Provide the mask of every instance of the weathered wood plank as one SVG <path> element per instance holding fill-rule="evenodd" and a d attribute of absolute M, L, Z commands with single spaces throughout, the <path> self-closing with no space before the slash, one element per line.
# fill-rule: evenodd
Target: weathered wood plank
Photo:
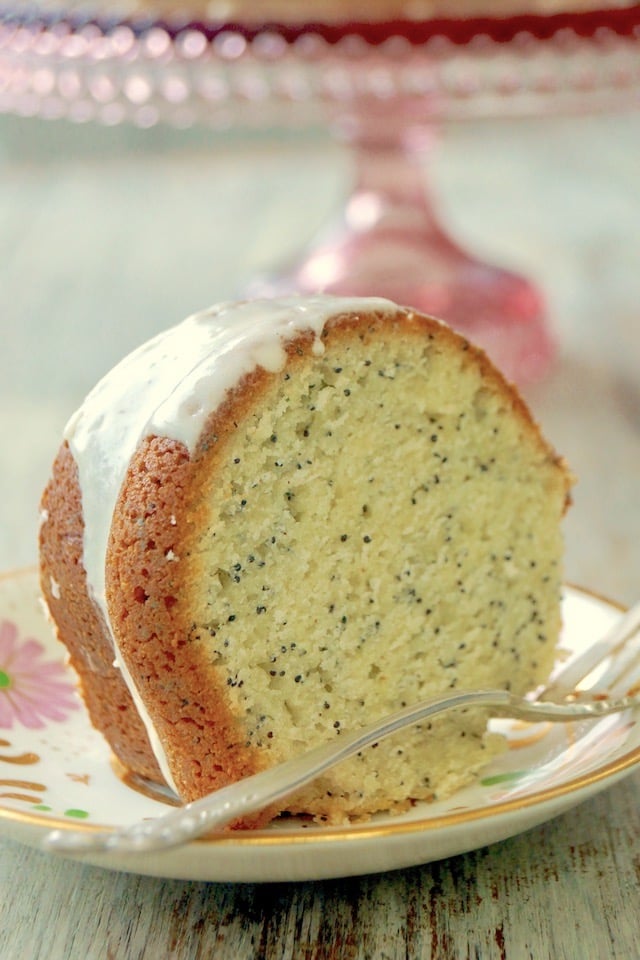
<path fill-rule="evenodd" d="M 426 960 L 486 960 L 605 958 L 612 960 L 635 960 L 640 942 L 640 776 L 636 775 L 566 815 L 508 841 L 423 867 L 368 877 L 298 884 L 213 884 L 163 880 L 116 873 L 53 858 L 10 841 L 2 841 L 0 957 L 34 960 L 85 960 L 97 957 L 137 960 L 208 958 L 219 960 L 350 960 L 422 958 Z"/>

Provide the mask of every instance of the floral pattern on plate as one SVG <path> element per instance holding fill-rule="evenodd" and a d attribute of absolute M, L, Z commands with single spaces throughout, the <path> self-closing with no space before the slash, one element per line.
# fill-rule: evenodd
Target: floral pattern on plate
<path fill-rule="evenodd" d="M 48 721 L 58 722 L 66 719 L 70 710 L 78 709 L 75 689 L 62 660 L 45 660 L 46 650 L 43 644 L 32 637 L 20 637 L 18 625 L 9 620 L 1 620 L 0 625 L 0 729 L 13 727 L 15 721 L 31 729 L 39 729 L 45 727 Z"/>

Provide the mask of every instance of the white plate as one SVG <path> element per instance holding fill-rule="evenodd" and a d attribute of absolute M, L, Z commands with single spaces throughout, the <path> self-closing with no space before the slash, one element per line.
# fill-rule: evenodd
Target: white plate
<path fill-rule="evenodd" d="M 98 854 L 84 859 L 104 867 L 157 876 L 214 881 L 271 881 L 334 878 L 412 866 L 471 850 L 506 838 L 552 818 L 630 773 L 640 762 L 640 712 L 628 713 L 597 722 L 567 725 L 535 724 L 500 721 L 510 748 L 488 767 L 476 783 L 443 802 L 416 805 L 408 814 L 375 818 L 366 824 L 340 828 L 317 826 L 289 818 L 260 831 L 220 834 L 163 853 L 130 855 Z M 36 847 L 51 828 L 91 830 L 125 824 L 143 817 L 155 817 L 168 809 L 162 801 L 131 788 L 118 776 L 106 743 L 91 726 L 75 689 L 74 674 L 66 667 L 64 650 L 53 636 L 40 605 L 36 572 L 27 570 L 0 577 L 0 832 Z M 613 604 L 569 586 L 564 593 L 564 628 L 559 656 L 577 652 L 600 636 L 619 613 Z"/>

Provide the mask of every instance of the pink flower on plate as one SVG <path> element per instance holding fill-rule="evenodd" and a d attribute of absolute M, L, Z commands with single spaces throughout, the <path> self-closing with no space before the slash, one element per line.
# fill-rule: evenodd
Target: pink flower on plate
<path fill-rule="evenodd" d="M 32 637 L 20 640 L 16 624 L 4 619 L 0 624 L 0 728 L 11 728 L 16 720 L 29 729 L 43 728 L 47 721 L 64 721 L 69 711 L 77 709 L 78 705 L 73 684 L 64 679 L 66 673 L 64 665 L 60 662 L 42 660 L 46 648 Z"/>

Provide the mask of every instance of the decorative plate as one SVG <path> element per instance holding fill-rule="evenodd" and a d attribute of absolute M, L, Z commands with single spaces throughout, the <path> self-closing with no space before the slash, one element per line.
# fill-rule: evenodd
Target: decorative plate
<path fill-rule="evenodd" d="M 325 827 L 294 819 L 281 820 L 258 832 L 220 833 L 162 853 L 82 855 L 86 861 L 109 868 L 156 876 L 213 881 L 280 881 L 344 877 L 406 867 L 458 854 L 517 834 L 554 817 L 605 788 L 637 768 L 640 758 L 638 710 L 600 720 L 567 725 L 500 721 L 509 749 L 487 767 L 478 781 L 447 800 L 431 804 L 416 804 L 410 812 L 348 827 Z M 36 571 L 29 569 L 0 577 L 0 832 L 37 848 L 50 829 L 102 829 L 160 815 L 169 808 L 161 798 L 141 792 L 120 776 L 102 737 L 92 728 L 77 693 L 74 675 L 66 665 L 64 650 L 53 636 L 40 602 Z M 562 659 L 595 641 L 619 615 L 615 604 L 568 586 L 563 599 L 565 625 L 558 653 Z"/>

